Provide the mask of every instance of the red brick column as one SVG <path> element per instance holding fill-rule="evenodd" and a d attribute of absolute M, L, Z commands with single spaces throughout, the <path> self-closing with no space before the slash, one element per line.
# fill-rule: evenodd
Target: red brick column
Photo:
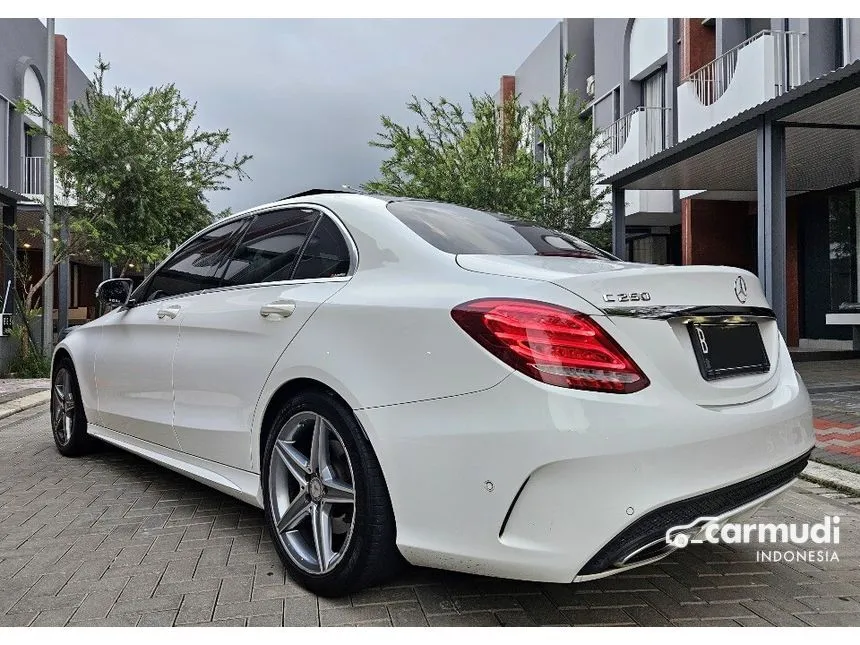
<path fill-rule="evenodd" d="M 55 39 L 54 91 L 53 119 L 54 123 L 68 128 L 68 103 L 67 80 L 67 38 L 63 35 L 56 34 Z M 59 153 L 60 151 L 55 148 L 55 153 Z"/>
<path fill-rule="evenodd" d="M 702 18 L 686 18 L 680 20 L 680 54 L 679 75 L 682 79 L 694 71 L 715 58 L 715 31 L 702 25 Z M 697 256 L 695 251 L 696 247 L 693 237 L 697 227 L 699 206 L 702 202 L 693 202 L 689 199 L 682 199 L 681 204 L 681 234 L 682 260 L 683 264 L 703 264 L 702 258 Z M 698 235 L 707 235 L 704 229 Z M 708 228 L 707 224 L 703 225 Z"/>
<path fill-rule="evenodd" d="M 512 75 L 503 75 L 500 80 L 500 98 L 502 103 L 503 103 L 514 98 L 516 87 L 516 77 Z"/>

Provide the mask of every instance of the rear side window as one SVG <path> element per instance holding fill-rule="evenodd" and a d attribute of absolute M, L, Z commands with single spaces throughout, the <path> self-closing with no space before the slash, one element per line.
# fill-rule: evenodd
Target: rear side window
<path fill-rule="evenodd" d="M 603 258 L 614 259 L 611 255 L 573 236 L 503 214 L 486 212 L 445 203 L 405 200 L 388 203 L 389 211 L 416 234 L 441 251 L 453 254 L 536 255 Z"/>
<path fill-rule="evenodd" d="M 302 252 L 302 256 L 298 264 L 293 279 L 305 279 L 339 277 L 347 275 L 350 267 L 350 259 L 348 247 L 344 238 L 337 226 L 329 217 L 322 216 Z"/>
<path fill-rule="evenodd" d="M 320 216 L 319 212 L 312 209 L 295 208 L 263 213 L 256 217 L 237 246 L 223 276 L 223 285 L 232 286 L 290 280 L 301 249 Z"/>
<path fill-rule="evenodd" d="M 232 245 L 235 241 L 234 237 L 248 221 L 244 219 L 232 221 L 222 226 L 217 227 L 193 239 L 173 255 L 158 271 L 146 285 L 141 300 L 150 301 L 216 287 L 219 285 L 220 272 L 229 258 Z"/>

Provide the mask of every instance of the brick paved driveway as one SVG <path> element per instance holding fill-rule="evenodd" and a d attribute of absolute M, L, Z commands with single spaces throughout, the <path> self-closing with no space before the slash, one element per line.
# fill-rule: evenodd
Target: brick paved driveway
<path fill-rule="evenodd" d="M 735 625 L 860 625 L 860 500 L 803 483 L 758 516 L 781 521 L 820 521 L 825 513 L 842 516 L 838 563 L 756 563 L 753 547 L 698 546 L 679 552 L 659 564 L 600 581 L 577 585 L 547 585 L 490 579 L 412 568 L 388 585 L 338 600 L 318 599 L 289 582 L 265 532 L 261 512 L 143 460 L 109 448 L 82 459 L 63 459 L 54 449 L 43 407 L 0 420 L 0 625 L 345 625 L 542 625 L 546 624 Z"/>

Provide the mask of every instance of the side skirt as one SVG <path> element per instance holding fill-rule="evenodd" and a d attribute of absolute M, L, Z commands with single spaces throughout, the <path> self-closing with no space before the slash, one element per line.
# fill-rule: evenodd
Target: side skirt
<path fill-rule="evenodd" d="M 188 477 L 258 508 L 263 508 L 263 501 L 260 475 L 228 466 L 174 450 L 99 426 L 88 424 L 88 434 Z"/>

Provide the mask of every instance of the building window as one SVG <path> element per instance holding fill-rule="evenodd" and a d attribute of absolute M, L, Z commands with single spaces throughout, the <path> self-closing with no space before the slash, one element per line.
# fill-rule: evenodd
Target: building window
<path fill-rule="evenodd" d="M 858 303 L 858 271 L 857 234 L 858 200 L 860 200 L 860 189 L 831 195 L 828 199 L 829 236 L 830 310 L 836 312 L 842 303 Z"/>
<path fill-rule="evenodd" d="M 666 130 L 665 111 L 666 68 L 662 67 L 641 81 L 641 103 L 644 109 L 646 144 L 646 153 L 650 155 L 665 149 L 665 138 Z"/>

